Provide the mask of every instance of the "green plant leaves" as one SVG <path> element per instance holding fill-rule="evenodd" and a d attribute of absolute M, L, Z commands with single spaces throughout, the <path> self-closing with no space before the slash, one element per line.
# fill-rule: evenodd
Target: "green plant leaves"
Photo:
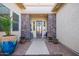
<path fill-rule="evenodd" d="M 9 16 L 2 16 L 4 17 L 0 16 L 0 24 L 3 30 L 4 32 L 5 30 L 6 35 L 10 35 L 10 32 L 11 20 Z"/>

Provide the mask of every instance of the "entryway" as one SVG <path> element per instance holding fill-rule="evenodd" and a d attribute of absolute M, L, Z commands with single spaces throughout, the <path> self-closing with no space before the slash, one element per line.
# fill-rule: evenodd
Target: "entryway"
<path fill-rule="evenodd" d="M 41 15 L 34 15 L 32 16 L 31 17 L 31 33 L 33 34 L 33 38 L 43 38 L 45 35 L 47 31 L 47 17 L 44 17 L 44 15 L 40 16 Z"/>

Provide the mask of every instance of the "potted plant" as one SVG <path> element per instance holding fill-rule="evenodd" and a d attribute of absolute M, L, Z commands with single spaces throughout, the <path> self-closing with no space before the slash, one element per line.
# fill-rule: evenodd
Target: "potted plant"
<path fill-rule="evenodd" d="M 55 38 L 54 37 L 53 42 L 54 44 L 58 44 L 59 43 L 57 39 Z"/>
<path fill-rule="evenodd" d="M 0 16 L 0 26 L 1 26 L 3 31 L 4 31 L 6 35 L 2 36 L 1 45 L 2 52 L 7 55 L 11 54 L 12 52 L 13 54 L 14 49 L 15 51 L 16 43 L 16 36 L 15 35 L 11 35 L 11 29 L 10 31 L 11 25 L 11 18 L 8 16 Z M 13 21 L 12 20 L 12 22 L 13 22 Z"/>
<path fill-rule="evenodd" d="M 49 42 L 52 42 L 52 37 L 48 37 Z"/>

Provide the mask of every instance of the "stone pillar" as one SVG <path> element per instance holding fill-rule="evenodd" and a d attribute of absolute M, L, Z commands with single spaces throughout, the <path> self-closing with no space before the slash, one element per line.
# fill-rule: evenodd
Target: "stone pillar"
<path fill-rule="evenodd" d="M 30 39 L 30 27 L 31 29 L 30 24 L 30 16 L 27 14 L 22 14 L 21 17 L 21 36 L 27 38 L 25 39 Z"/>
<path fill-rule="evenodd" d="M 54 14 L 48 14 L 48 25 L 47 29 L 48 35 L 47 36 L 49 37 L 56 38 L 56 15 Z"/>

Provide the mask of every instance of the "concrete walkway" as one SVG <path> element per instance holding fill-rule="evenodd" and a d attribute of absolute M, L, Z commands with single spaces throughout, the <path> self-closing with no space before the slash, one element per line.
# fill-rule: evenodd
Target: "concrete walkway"
<path fill-rule="evenodd" d="M 28 50 L 27 50 L 25 55 L 49 55 L 49 52 L 46 45 L 44 41 L 44 39 L 33 39 L 32 43 Z"/>

